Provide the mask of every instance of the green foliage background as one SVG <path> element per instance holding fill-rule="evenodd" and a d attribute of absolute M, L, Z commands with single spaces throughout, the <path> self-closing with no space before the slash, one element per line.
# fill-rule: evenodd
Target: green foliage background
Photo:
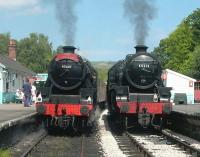
<path fill-rule="evenodd" d="M 0 157 L 11 157 L 12 156 L 10 150 L 6 149 L 0 149 Z"/>
<path fill-rule="evenodd" d="M 32 70 L 37 73 L 40 73 L 47 72 L 47 67 L 49 63 L 52 58 L 52 44 L 48 42 L 48 37 L 42 34 L 31 33 L 28 37 L 20 40 L 17 45 L 17 57 L 18 61 L 22 63 L 28 68 Z"/>
<path fill-rule="evenodd" d="M 168 37 L 160 41 L 160 42 L 159 46 L 154 49 L 153 53 L 159 57 L 162 64 L 164 68 L 168 68 L 189 76 L 193 77 L 197 79 L 200 79 L 200 61 L 200 9 L 196 9 L 194 12 L 187 17 L 177 26 L 176 30 L 171 33 Z"/>
<path fill-rule="evenodd" d="M 106 82 L 107 80 L 107 75 L 109 68 L 115 63 L 113 62 L 108 62 L 101 61 L 97 62 L 92 62 L 93 66 L 94 66 L 98 73 L 98 76 L 99 80 L 103 81 L 101 82 Z"/>
<path fill-rule="evenodd" d="M 48 41 L 48 37 L 42 34 L 33 33 L 29 33 L 31 34 L 27 37 L 18 41 L 16 41 L 17 43 L 17 61 L 18 61 L 28 68 L 37 73 L 42 73 L 47 71 L 47 66 L 49 63 L 52 57 L 52 44 Z M 7 55 L 8 51 L 8 47 L 7 46 L 9 42 L 10 36 L 10 34 L 8 33 L 3 33 L 5 34 L 0 34 L 0 53 L 6 55 Z"/>
<path fill-rule="evenodd" d="M 0 34 L 0 53 L 3 54 L 7 54 L 7 46 L 9 42 L 10 37 L 10 33 L 2 33 L 4 34 Z"/>

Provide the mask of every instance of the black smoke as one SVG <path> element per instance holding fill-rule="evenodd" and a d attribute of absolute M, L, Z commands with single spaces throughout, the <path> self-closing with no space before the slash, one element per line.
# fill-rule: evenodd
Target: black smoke
<path fill-rule="evenodd" d="M 61 27 L 61 33 L 63 33 L 64 39 L 66 45 L 74 45 L 77 28 L 76 24 L 78 19 L 75 8 L 76 8 L 77 4 L 80 0 L 55 0 L 56 6 L 56 11 L 57 17 Z"/>
<path fill-rule="evenodd" d="M 129 20 L 134 29 L 135 39 L 138 45 L 139 44 L 145 44 L 146 37 L 148 36 L 148 32 L 149 28 L 148 23 L 149 25 L 149 21 L 154 19 L 156 11 L 156 9 L 154 6 L 154 0 L 125 0 L 124 5 L 124 14 Z"/>

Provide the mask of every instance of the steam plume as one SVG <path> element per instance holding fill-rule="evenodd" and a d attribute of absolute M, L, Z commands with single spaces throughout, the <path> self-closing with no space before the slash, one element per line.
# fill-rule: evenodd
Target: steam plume
<path fill-rule="evenodd" d="M 56 5 L 56 9 L 57 17 L 60 23 L 61 28 L 61 32 L 62 32 L 64 36 L 64 40 L 66 45 L 74 45 L 76 31 L 76 27 L 77 19 L 78 19 L 76 13 L 75 8 L 77 4 L 80 0 L 57 0 L 55 1 Z"/>
<path fill-rule="evenodd" d="M 125 0 L 124 5 L 124 14 L 129 20 L 131 24 L 134 28 L 135 39 L 138 45 L 139 44 L 145 44 L 145 40 L 148 35 L 148 29 L 149 31 L 148 23 L 149 21 L 154 19 L 156 10 L 154 6 L 154 1 L 152 0 Z"/>

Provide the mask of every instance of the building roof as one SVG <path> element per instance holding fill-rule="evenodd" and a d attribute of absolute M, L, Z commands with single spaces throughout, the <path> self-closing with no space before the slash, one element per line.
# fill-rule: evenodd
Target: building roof
<path fill-rule="evenodd" d="M 169 73 L 171 73 L 177 76 L 184 78 L 188 80 L 190 80 L 194 82 L 196 82 L 196 79 L 192 78 L 187 76 L 174 71 L 173 71 L 169 69 L 164 70 L 167 71 Z"/>
<path fill-rule="evenodd" d="M 20 63 L 11 59 L 8 57 L 4 55 L 0 54 L 0 64 L 2 64 L 8 69 L 14 71 L 19 74 L 26 76 L 33 76 L 37 74 L 35 73 L 29 69 L 24 66 Z"/>

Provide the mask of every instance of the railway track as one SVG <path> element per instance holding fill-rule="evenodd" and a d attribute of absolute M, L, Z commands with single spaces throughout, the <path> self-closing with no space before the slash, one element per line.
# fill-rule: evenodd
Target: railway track
<path fill-rule="evenodd" d="M 63 157 L 79 157 L 77 156 L 84 157 L 94 157 L 94 156 L 98 157 L 103 156 L 101 148 L 98 143 L 98 138 L 96 135 L 92 135 L 88 136 L 84 134 L 80 136 L 60 136 L 62 135 L 57 136 L 53 136 L 46 134 L 44 134 L 33 143 L 21 156 L 22 157 L 41 157 L 39 156 L 46 157 L 52 156 Z"/>
<path fill-rule="evenodd" d="M 126 156 L 131 157 L 167 157 L 171 156 L 176 157 L 199 157 L 200 155 L 200 150 L 196 148 L 195 148 L 185 141 L 185 140 L 177 138 L 171 131 L 167 130 L 163 130 L 162 133 L 155 134 L 149 133 L 134 133 L 126 132 L 120 136 L 115 136 L 115 138 L 121 150 Z"/>
<path fill-rule="evenodd" d="M 129 132 L 127 131 L 123 133 L 113 124 L 111 119 L 104 117 L 104 121 L 107 122 L 101 127 L 105 128 L 100 132 L 96 132 L 90 135 L 84 134 L 77 136 L 69 136 L 63 135 L 53 136 L 45 134 L 40 137 L 33 145 L 26 150 L 22 156 L 22 157 L 29 156 L 29 157 L 34 156 L 34 157 L 41 156 L 46 157 L 52 156 L 81 157 L 104 157 L 116 157 L 116 153 L 112 152 L 114 149 L 108 136 L 114 136 L 115 141 L 118 148 L 123 153 L 119 157 L 123 156 L 134 157 L 170 157 L 168 156 L 177 157 L 200 157 L 200 143 L 199 145 L 199 149 L 193 145 L 196 142 L 187 142 L 188 140 L 179 136 L 173 132 L 169 130 L 164 130 L 159 133 L 152 132 L 150 131 L 146 132 L 140 131 Z M 104 135 L 103 146 L 102 143 L 102 135 Z M 110 132 L 110 135 L 105 133 Z M 104 147 L 106 147 L 106 152 L 104 148 Z"/>
<path fill-rule="evenodd" d="M 194 157 L 200 157 L 200 149 L 198 149 L 193 146 L 191 146 L 191 144 L 184 140 L 179 138 L 175 135 L 172 134 L 174 133 L 169 130 L 162 130 L 162 135 L 163 135 L 169 140 L 173 143 L 177 144 L 177 145 L 185 151 L 186 151 Z"/>
<path fill-rule="evenodd" d="M 22 157 L 27 157 L 38 144 L 47 136 L 47 132 L 46 132 L 36 140 L 33 144 L 34 145 L 32 145 L 29 147 L 27 149 L 21 156 Z"/>
<path fill-rule="evenodd" d="M 158 132 L 147 130 L 149 131 L 145 131 L 138 128 L 123 132 L 122 131 L 119 126 L 116 122 L 114 124 L 112 117 L 107 116 L 105 112 L 105 117 L 100 119 L 104 119 L 104 123 L 105 127 L 104 132 L 106 132 L 106 130 L 110 130 L 111 134 L 114 138 L 117 146 L 121 153 L 120 153 L 119 157 L 126 157 L 124 156 L 133 157 L 200 157 L 200 142 L 190 138 L 171 131 L 169 130 L 162 130 L 162 132 Z M 108 154 L 112 151 L 112 143 L 109 141 L 105 141 L 104 139 L 103 143 L 106 147 L 105 146 L 106 153 L 109 157 L 113 157 L 114 156 Z M 109 149 L 109 145 L 111 145 L 111 149 Z M 110 135 L 106 134 L 104 135 L 108 136 Z"/>
<path fill-rule="evenodd" d="M 143 147 L 143 145 L 138 143 L 136 139 L 135 141 L 130 135 L 132 135 L 132 134 L 126 131 L 127 132 L 123 132 L 123 130 L 119 127 L 120 125 L 117 121 L 113 122 L 113 118 L 108 115 L 109 116 L 106 116 L 105 124 L 107 124 L 107 128 L 109 128 L 112 133 L 112 135 L 116 141 L 118 146 L 121 151 L 121 155 L 119 156 L 125 157 L 123 156 L 134 157 L 153 157 L 150 152 Z M 105 115 L 107 115 L 106 112 Z M 137 132 L 140 133 L 142 132 Z"/>
<path fill-rule="evenodd" d="M 101 147 L 97 141 L 99 141 L 99 137 L 97 136 L 93 137 L 95 136 L 89 136 L 91 137 L 84 135 L 82 135 L 81 146 L 80 157 L 103 157 L 103 152 Z"/>
<path fill-rule="evenodd" d="M 125 134 L 121 136 L 115 136 L 115 138 L 119 146 L 119 147 L 123 153 L 124 154 L 129 157 L 142 157 L 149 154 L 150 153 L 147 153 L 143 147 L 136 143 L 128 136 L 126 136 Z"/>

